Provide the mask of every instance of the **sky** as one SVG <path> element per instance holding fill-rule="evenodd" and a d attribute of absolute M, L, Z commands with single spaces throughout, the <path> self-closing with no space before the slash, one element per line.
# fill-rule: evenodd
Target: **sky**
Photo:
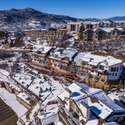
<path fill-rule="evenodd" d="M 104 18 L 116 16 L 125 16 L 125 0 L 0 0 L 0 10 L 15 8 L 17 9 L 28 8 L 26 7 L 32 8 L 45 12 L 55 14 L 66 15 L 81 18 Z"/>

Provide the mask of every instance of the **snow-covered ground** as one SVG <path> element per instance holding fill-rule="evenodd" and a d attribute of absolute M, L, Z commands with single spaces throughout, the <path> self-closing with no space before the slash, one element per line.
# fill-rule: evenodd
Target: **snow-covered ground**
<path fill-rule="evenodd" d="M 0 98 L 4 100 L 3 101 L 7 104 L 15 111 L 18 116 L 19 117 L 23 116 L 28 110 L 21 104 L 16 100 L 16 96 L 13 94 L 9 93 L 6 89 L 2 88 L 0 88 Z"/>

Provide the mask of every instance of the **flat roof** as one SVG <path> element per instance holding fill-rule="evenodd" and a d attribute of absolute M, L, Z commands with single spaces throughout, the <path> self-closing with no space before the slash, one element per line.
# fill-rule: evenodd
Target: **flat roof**
<path fill-rule="evenodd" d="M 86 62 L 91 65 L 96 66 L 100 63 L 106 66 L 110 66 L 120 63 L 124 62 L 123 61 L 119 59 L 117 59 L 111 56 L 103 56 L 92 54 L 89 52 L 84 52 L 86 53 L 82 52 L 80 53 L 76 56 L 76 57 L 74 61 L 77 62 L 75 63 L 81 65 L 82 61 Z"/>

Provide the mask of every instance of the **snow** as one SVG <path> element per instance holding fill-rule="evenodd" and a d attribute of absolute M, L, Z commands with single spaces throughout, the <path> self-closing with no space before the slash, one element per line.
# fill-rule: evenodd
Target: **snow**
<path fill-rule="evenodd" d="M 103 91 L 99 89 L 95 89 L 87 86 L 87 85 L 82 84 L 81 86 L 81 84 L 79 85 L 74 83 L 72 84 L 68 87 L 68 90 L 66 90 L 62 93 L 59 96 L 59 97 L 63 102 L 66 97 L 70 98 L 74 100 L 81 111 L 81 112 L 85 113 L 86 109 L 85 109 L 86 105 L 93 113 L 94 111 L 94 114 L 102 119 L 106 119 L 110 114 L 114 112 L 117 113 L 125 113 L 125 110 L 110 99 Z M 71 93 L 76 92 L 77 92 L 81 95 L 75 96 L 77 97 L 73 96 L 75 97 L 70 96 L 70 91 Z M 82 104 L 83 106 L 81 106 Z M 84 105 L 85 107 L 83 107 Z"/>
<path fill-rule="evenodd" d="M 29 87 L 27 86 L 30 85 L 32 81 L 31 78 L 32 77 L 28 75 L 24 73 L 25 74 L 21 73 L 18 73 L 14 75 L 13 78 L 19 83 L 25 87 Z"/>
<path fill-rule="evenodd" d="M 107 95 L 113 100 L 119 100 L 119 94 L 116 92 L 111 92 L 111 93 Z"/>
<path fill-rule="evenodd" d="M 40 73 L 39 73 L 35 70 L 31 70 L 30 68 L 26 68 L 26 70 L 20 73 L 14 75 L 13 77 L 22 85 L 28 89 L 36 95 L 41 98 L 42 102 L 41 105 L 43 110 L 44 108 L 45 110 L 45 112 L 43 113 L 39 113 L 39 118 L 46 122 L 46 121 L 48 122 L 55 119 L 57 120 L 58 105 L 57 104 L 58 95 L 60 95 L 64 90 L 63 86 L 59 83 L 59 81 L 54 80 L 53 77 L 47 76 L 49 75 L 44 75 Z M 22 96 L 25 94 L 21 93 L 18 96 L 24 99 L 24 100 L 28 97 Z M 35 112 L 36 112 L 36 110 L 32 111 Z M 22 118 L 25 120 L 25 117 Z M 32 116 L 33 118 L 33 114 L 32 112 Z M 27 86 L 28 84 L 28 88 Z M 54 101 L 54 105 L 53 103 Z"/>
<path fill-rule="evenodd" d="M 57 57 L 58 58 L 63 58 L 68 57 L 69 59 L 70 61 L 74 55 L 74 54 L 78 52 L 76 49 L 72 48 L 67 48 L 65 49 L 61 48 L 57 48 L 55 49 L 53 55 L 54 53 Z"/>
<path fill-rule="evenodd" d="M 0 81 L 4 81 L 8 83 L 12 83 L 15 84 L 15 82 L 10 78 L 9 73 L 5 70 L 0 69 Z"/>
<path fill-rule="evenodd" d="M 39 51 L 44 54 L 46 54 L 52 47 L 45 45 L 36 44 L 35 46 L 34 44 L 34 51 Z"/>
<path fill-rule="evenodd" d="M 121 113 L 125 112 L 125 109 L 124 109 L 118 105 L 110 98 L 102 91 L 103 92 L 95 93 L 94 96 L 106 105 L 114 111 L 112 112 L 119 113 L 121 112 Z"/>
<path fill-rule="evenodd" d="M 123 28 L 117 27 L 119 28 L 115 28 L 118 30 L 123 31 Z"/>
<path fill-rule="evenodd" d="M 58 96 L 63 102 L 65 99 L 65 98 L 69 98 L 70 96 L 69 92 L 66 91 L 66 90 Z"/>
<path fill-rule="evenodd" d="M 21 98 L 23 100 L 28 104 L 30 105 L 30 103 L 28 99 L 28 95 L 26 93 L 22 92 L 18 94 L 17 97 Z"/>
<path fill-rule="evenodd" d="M 95 120 L 91 120 L 87 121 L 86 125 L 98 125 L 98 119 L 93 119 Z"/>
<path fill-rule="evenodd" d="M 31 71 L 33 72 L 28 72 L 29 69 L 25 71 L 26 72 L 16 74 L 12 77 L 19 83 L 30 90 L 31 91 L 36 95 L 40 97 L 43 100 L 45 100 L 44 104 L 45 103 L 46 103 L 51 100 L 56 100 L 58 95 L 64 91 L 64 89 L 60 83 L 58 83 L 60 82 L 53 79 L 53 78 L 46 75 L 45 77 L 47 77 L 47 79 L 44 78 L 44 75 L 40 74 L 39 75 L 37 71 L 36 73 L 36 70 Z"/>
<path fill-rule="evenodd" d="M 113 28 L 100 28 L 103 30 L 108 33 L 109 33 L 113 30 L 115 29 Z"/>
<path fill-rule="evenodd" d="M 100 63 L 103 63 L 107 65 L 107 66 L 111 66 L 119 63 L 122 63 L 122 60 L 114 58 L 115 57 L 107 56 L 102 56 L 91 54 L 90 52 L 82 53 L 83 52 L 80 53 L 76 56 L 75 61 L 78 65 L 81 65 L 82 61 L 86 62 L 91 65 L 96 66 Z"/>
<path fill-rule="evenodd" d="M 56 81 L 52 78 L 50 77 L 48 81 L 46 81 L 43 77 L 43 75 L 40 75 L 40 78 L 35 78 L 31 85 L 29 86 L 29 90 L 31 91 L 38 96 L 40 96 L 42 100 L 45 100 L 44 104 L 45 103 L 46 103 L 51 100 L 55 100 L 57 98 L 58 94 L 59 94 L 64 91 L 64 90 L 58 81 Z"/>
<path fill-rule="evenodd" d="M 57 124 L 58 125 L 63 125 L 63 123 L 59 121 Z"/>
<path fill-rule="evenodd" d="M 90 108 L 93 112 L 97 114 L 97 116 L 103 119 L 105 119 L 113 112 L 112 109 L 111 109 L 105 105 L 105 104 L 98 100 L 100 102 L 97 102 L 93 103 L 89 97 L 88 99 L 88 103 L 87 104 Z M 98 109 L 99 113 L 95 111 L 97 110 L 94 109 Z M 93 108 L 92 110 L 91 108 L 92 106 Z"/>
<path fill-rule="evenodd" d="M 21 104 L 16 100 L 16 96 L 13 94 L 9 93 L 6 89 L 2 88 L 0 88 L 0 96 L 6 104 L 7 104 L 15 111 L 18 116 L 19 117 L 20 117 L 25 114 L 28 110 Z"/>
<path fill-rule="evenodd" d="M 41 119 L 43 125 L 46 125 L 52 123 L 58 124 L 56 123 L 59 121 L 58 114 L 58 109 L 54 107 L 53 108 L 48 110 L 47 107 L 45 112 L 43 112 L 39 113 L 38 117 L 40 118 L 38 119 Z M 57 105 L 56 106 L 57 108 Z"/>
<path fill-rule="evenodd" d="M 18 91 L 19 93 L 21 91 L 21 87 L 20 89 L 16 84 L 10 84 L 9 86 L 14 89 Z"/>
<path fill-rule="evenodd" d="M 5 70 L 1 69 L 0 68 L 0 73 L 1 73 L 6 76 L 9 76 L 9 72 Z"/>

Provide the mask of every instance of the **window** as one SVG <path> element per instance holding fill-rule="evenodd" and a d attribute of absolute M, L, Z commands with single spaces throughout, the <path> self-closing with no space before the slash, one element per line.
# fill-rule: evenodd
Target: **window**
<path fill-rule="evenodd" d="M 124 68 L 121 66 L 120 69 L 121 70 Z"/>
<path fill-rule="evenodd" d="M 111 67 L 111 72 L 115 72 L 118 71 L 118 67 Z"/>
<path fill-rule="evenodd" d="M 117 76 L 117 73 L 115 73 L 115 76 Z"/>
<path fill-rule="evenodd" d="M 117 69 L 117 73 L 119 69 L 119 68 L 118 66 Z"/>
<path fill-rule="evenodd" d="M 71 31 L 75 31 L 76 29 L 76 25 L 71 25 Z"/>
<path fill-rule="evenodd" d="M 114 73 L 112 73 L 112 76 L 114 76 Z"/>
<path fill-rule="evenodd" d="M 104 66 L 100 65 L 99 64 L 99 69 L 104 70 Z"/>
<path fill-rule="evenodd" d="M 47 125 L 55 125 L 54 122 L 49 124 Z"/>

